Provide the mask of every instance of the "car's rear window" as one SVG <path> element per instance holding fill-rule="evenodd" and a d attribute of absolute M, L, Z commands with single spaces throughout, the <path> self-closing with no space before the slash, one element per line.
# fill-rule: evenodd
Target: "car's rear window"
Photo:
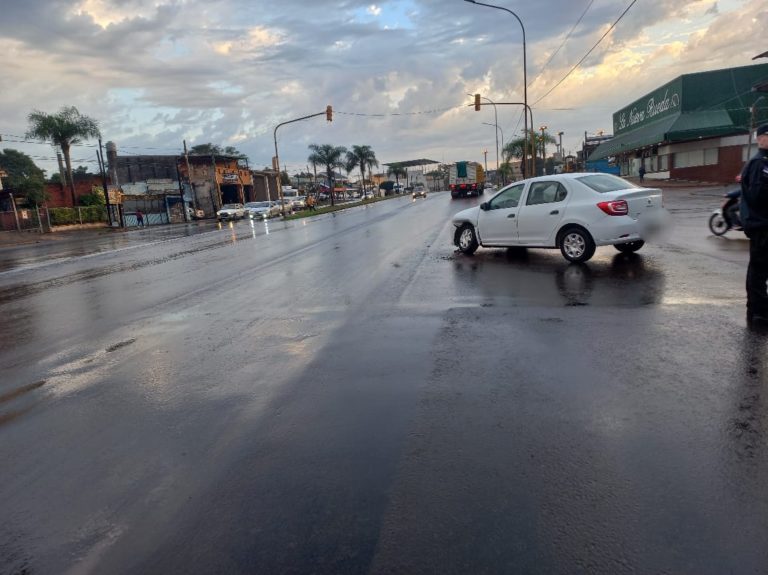
<path fill-rule="evenodd" d="M 630 182 L 620 177 L 609 174 L 590 174 L 576 179 L 593 190 L 599 193 L 604 193 L 628 189 L 636 188 L 637 186 Z"/>

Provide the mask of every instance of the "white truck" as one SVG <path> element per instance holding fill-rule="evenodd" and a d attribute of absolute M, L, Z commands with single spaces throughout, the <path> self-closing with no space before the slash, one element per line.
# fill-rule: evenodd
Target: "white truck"
<path fill-rule="evenodd" d="M 482 165 L 478 163 L 469 161 L 460 161 L 450 166 L 449 175 L 449 186 L 452 198 L 471 196 L 478 196 L 483 193 L 485 180 L 485 174 Z"/>

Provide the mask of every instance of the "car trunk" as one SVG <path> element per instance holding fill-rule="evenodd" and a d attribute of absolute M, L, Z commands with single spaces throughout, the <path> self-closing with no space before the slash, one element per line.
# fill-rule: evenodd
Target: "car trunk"
<path fill-rule="evenodd" d="M 640 217 L 649 213 L 655 212 L 663 208 L 663 198 L 661 189 L 655 188 L 643 188 L 637 189 L 633 189 L 608 192 L 601 194 L 601 197 L 609 201 L 625 200 L 628 206 L 628 215 L 636 220 Z"/>

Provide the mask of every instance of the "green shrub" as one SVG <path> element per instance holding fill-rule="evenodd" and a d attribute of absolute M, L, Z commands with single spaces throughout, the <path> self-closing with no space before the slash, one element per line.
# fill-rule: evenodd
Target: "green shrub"
<path fill-rule="evenodd" d="M 80 213 L 78 216 L 78 209 L 68 208 L 50 208 L 49 213 L 52 226 L 79 224 L 82 218 L 83 223 L 106 222 L 106 208 L 103 206 L 91 206 L 89 207 L 83 207 L 79 208 Z"/>

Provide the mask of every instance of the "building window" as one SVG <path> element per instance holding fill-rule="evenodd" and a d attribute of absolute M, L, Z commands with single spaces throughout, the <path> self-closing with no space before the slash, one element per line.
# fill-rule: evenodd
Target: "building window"
<path fill-rule="evenodd" d="M 665 154 L 658 157 L 659 159 L 659 167 L 658 171 L 668 171 L 669 169 L 669 154 Z"/>
<path fill-rule="evenodd" d="M 708 149 L 695 150 L 687 152 L 680 152 L 675 154 L 674 161 L 676 168 L 684 168 L 714 165 L 718 164 L 719 148 L 710 148 Z"/>

